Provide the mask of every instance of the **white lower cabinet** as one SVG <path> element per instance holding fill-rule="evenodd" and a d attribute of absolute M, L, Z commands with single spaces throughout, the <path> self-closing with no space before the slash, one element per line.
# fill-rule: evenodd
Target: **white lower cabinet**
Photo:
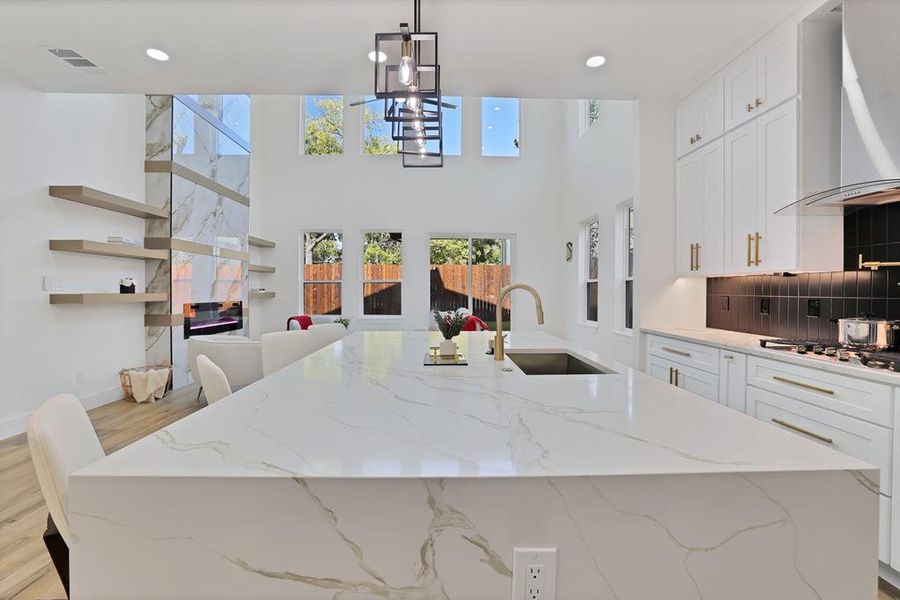
<path fill-rule="evenodd" d="M 719 402 L 731 408 L 746 413 L 747 355 L 727 350 L 720 350 L 719 380 L 719 390 L 718 394 Z"/>
<path fill-rule="evenodd" d="M 892 496 L 900 496 L 900 387 L 813 367 L 732 351 L 713 344 L 696 343 L 660 335 L 648 335 L 646 360 L 647 370 L 652 376 L 757 418 L 783 430 L 872 464 L 880 469 L 879 543 L 878 554 L 881 561 L 900 571 L 900 501 L 892 502 Z"/>
<path fill-rule="evenodd" d="M 751 414 L 764 421 L 807 439 L 872 464 L 880 469 L 880 486 L 882 490 L 892 490 L 892 431 L 888 428 L 867 422 L 792 398 L 751 386 L 747 388 L 748 406 Z M 890 560 L 892 514 L 891 498 L 883 494 L 880 499 L 879 538 L 879 560 L 886 562 Z"/>
<path fill-rule="evenodd" d="M 679 363 L 655 356 L 650 355 L 647 359 L 647 370 L 651 376 L 716 402 L 719 402 L 719 378 L 714 374 Z"/>

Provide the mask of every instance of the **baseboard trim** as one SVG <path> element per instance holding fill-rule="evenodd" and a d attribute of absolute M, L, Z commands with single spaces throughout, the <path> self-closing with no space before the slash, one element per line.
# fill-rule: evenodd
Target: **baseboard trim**
<path fill-rule="evenodd" d="M 894 570 L 888 565 L 882 562 L 879 562 L 879 577 L 885 582 L 895 589 L 890 591 L 899 597 L 900 597 L 900 572 Z"/>
<path fill-rule="evenodd" d="M 119 400 L 123 398 L 121 387 L 117 386 L 79 397 L 80 403 L 88 410 Z M 32 411 L 14 416 L 0 419 L 0 440 L 4 440 L 22 433 L 26 430 L 27 423 Z"/>

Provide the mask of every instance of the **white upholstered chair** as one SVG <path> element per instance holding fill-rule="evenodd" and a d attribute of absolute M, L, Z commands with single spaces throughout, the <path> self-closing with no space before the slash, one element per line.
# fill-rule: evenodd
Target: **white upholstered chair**
<path fill-rule="evenodd" d="M 319 347 L 323 347 L 331 344 L 341 339 L 347 335 L 347 329 L 343 324 L 337 323 L 328 323 L 326 324 L 314 324 L 309 327 L 308 331 L 313 334 Z"/>
<path fill-rule="evenodd" d="M 231 394 L 232 392 L 227 376 L 223 370 L 205 355 L 201 354 L 196 357 L 197 374 L 198 373 L 201 385 L 208 404 L 211 404 Z"/>
<path fill-rule="evenodd" d="M 77 398 L 70 394 L 58 394 L 42 404 L 31 416 L 27 425 L 27 440 L 41 491 L 49 510 L 48 526 L 43 536 L 46 546 L 68 595 L 69 588 L 68 565 L 68 548 L 71 543 L 68 515 L 68 480 L 72 473 L 104 457 L 104 452 L 85 409 Z"/>
<path fill-rule="evenodd" d="M 303 358 L 315 351 L 320 347 L 318 343 L 311 332 L 302 330 L 298 331 L 286 331 L 269 333 L 261 335 L 263 375 L 267 376 L 284 367 Z"/>
<path fill-rule="evenodd" d="M 224 372 L 229 383 L 235 388 L 240 388 L 256 381 L 262 377 L 261 343 L 242 336 L 219 335 L 197 336 L 188 339 L 188 365 L 195 379 L 199 378 L 196 362 L 197 356 L 201 354 L 205 355 Z"/>

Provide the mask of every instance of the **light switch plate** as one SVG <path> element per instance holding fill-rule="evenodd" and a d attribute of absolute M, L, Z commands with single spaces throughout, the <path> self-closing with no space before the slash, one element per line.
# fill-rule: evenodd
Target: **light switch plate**
<path fill-rule="evenodd" d="M 513 581 L 512 600 L 556 600 L 557 548 L 514 548 L 513 567 Z"/>

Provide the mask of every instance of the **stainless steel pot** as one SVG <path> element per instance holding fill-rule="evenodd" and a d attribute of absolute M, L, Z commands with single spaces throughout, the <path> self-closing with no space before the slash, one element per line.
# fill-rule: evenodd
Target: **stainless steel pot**
<path fill-rule="evenodd" d="M 863 317 L 832 319 L 838 326 L 838 342 L 848 347 L 879 351 L 894 349 L 900 339 L 897 332 L 900 328 L 900 321 L 896 321 Z"/>

